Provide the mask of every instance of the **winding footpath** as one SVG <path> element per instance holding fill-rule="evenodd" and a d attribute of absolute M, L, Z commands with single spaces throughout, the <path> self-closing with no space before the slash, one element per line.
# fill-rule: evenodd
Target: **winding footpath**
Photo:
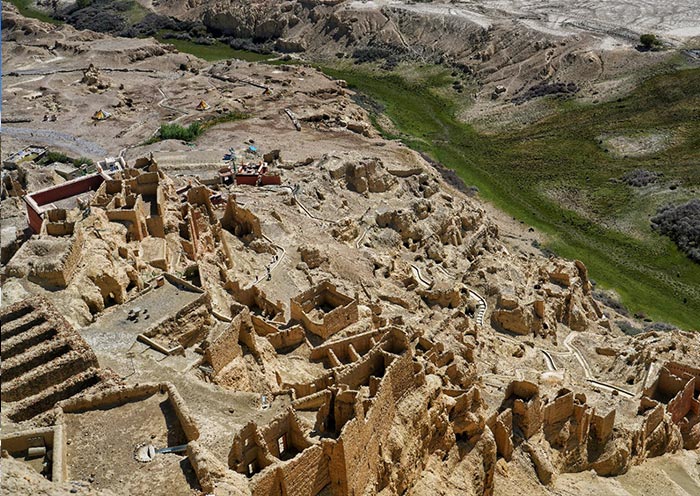
<path fill-rule="evenodd" d="M 415 278 L 418 282 L 420 284 L 427 289 L 431 287 L 432 286 L 432 282 L 425 278 L 421 272 L 420 268 L 414 264 L 411 264 L 411 269 Z"/>
<path fill-rule="evenodd" d="M 487 303 L 485 299 L 479 294 L 475 291 L 469 288 L 469 293 L 471 297 L 475 299 L 479 302 L 477 305 L 475 316 L 477 322 L 479 326 L 484 326 L 484 319 L 487 309 Z"/>
<path fill-rule="evenodd" d="M 266 269 L 264 273 L 257 277 L 253 284 L 251 286 L 256 284 L 267 279 L 269 274 L 270 278 L 274 270 L 279 267 L 286 255 L 286 251 L 284 247 L 274 242 L 267 236 L 263 233 L 262 237 L 275 247 L 278 251 L 273 260 L 270 264 L 266 266 Z"/>
<path fill-rule="evenodd" d="M 589 363 L 581 352 L 572 342 L 578 333 L 572 331 L 565 339 L 563 344 L 568 351 L 569 355 L 575 358 L 583 370 L 585 380 L 591 384 L 604 390 L 611 391 L 615 391 L 624 396 L 630 398 L 635 397 L 634 393 L 622 388 L 609 383 L 598 380 L 594 377 L 592 370 Z M 546 350 L 539 348 L 545 358 L 545 364 L 550 371 L 556 371 L 557 368 L 550 353 Z"/>
<path fill-rule="evenodd" d="M 483 328 L 484 322 L 484 318 L 488 308 L 486 300 L 478 293 L 472 289 L 469 289 L 469 296 L 477 301 L 476 310 L 474 318 L 479 326 Z M 432 287 L 433 283 L 423 275 L 419 267 L 415 264 L 411 264 L 411 269 L 415 278 L 420 284 L 426 288 Z M 456 279 L 453 275 L 449 274 L 444 268 L 438 265 L 434 266 L 451 279 Z"/>

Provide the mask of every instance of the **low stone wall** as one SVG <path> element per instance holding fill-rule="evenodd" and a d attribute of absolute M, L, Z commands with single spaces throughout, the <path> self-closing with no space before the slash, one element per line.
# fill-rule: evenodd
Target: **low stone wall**
<path fill-rule="evenodd" d="M 242 316 L 240 312 L 229 325 L 227 329 L 208 346 L 205 351 L 205 360 L 213 367 L 215 376 L 223 369 L 235 358 L 242 355 L 242 350 L 239 344 L 239 338 Z"/>
<path fill-rule="evenodd" d="M 306 337 L 305 330 L 299 325 L 265 336 L 268 340 L 277 351 L 288 347 L 297 345 L 305 341 Z"/>
<path fill-rule="evenodd" d="M 323 344 L 311 350 L 310 360 L 315 361 L 324 360 L 327 356 L 327 351 L 330 350 L 343 362 L 359 360 L 350 350 L 351 346 L 357 356 L 364 356 L 376 343 L 376 339 L 380 337 L 386 330 L 372 330 L 360 334 Z"/>
<path fill-rule="evenodd" d="M 183 399 L 171 383 L 148 383 L 132 385 L 122 385 L 102 390 L 94 394 L 71 398 L 57 403 L 57 419 L 61 418 L 64 413 L 79 413 L 96 409 L 114 408 L 129 402 L 139 401 L 158 393 L 167 393 L 170 402 L 176 414 L 188 441 L 197 440 L 199 436 L 199 430 L 190 414 L 189 410 Z"/>
<path fill-rule="evenodd" d="M 3 451 L 7 451 L 12 457 L 20 458 L 24 458 L 28 449 L 32 447 L 42 446 L 46 448 L 47 456 L 49 451 L 51 452 L 51 481 L 55 483 L 62 483 L 67 477 L 66 464 L 65 441 L 63 426 L 57 425 L 52 427 L 45 427 L 22 431 L 3 436 L 0 440 Z"/>

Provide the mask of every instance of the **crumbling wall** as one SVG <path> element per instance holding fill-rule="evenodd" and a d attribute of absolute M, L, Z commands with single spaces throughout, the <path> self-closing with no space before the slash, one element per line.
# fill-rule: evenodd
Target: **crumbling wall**
<path fill-rule="evenodd" d="M 369 385 L 370 381 L 370 376 L 383 377 L 386 370 L 387 356 L 380 350 L 374 349 L 360 361 L 351 366 L 336 372 L 337 383 L 346 385 L 352 390 L 357 390 L 364 385 Z M 371 396 L 373 391 L 370 391 Z"/>
<path fill-rule="evenodd" d="M 332 371 L 315 380 L 307 383 L 290 383 L 282 382 L 278 379 L 281 389 L 293 389 L 296 398 L 301 398 L 318 392 L 328 388 L 334 383 L 334 373 Z"/>
<path fill-rule="evenodd" d="M 150 236 L 143 239 L 140 246 L 142 259 L 151 266 L 166 271 L 170 270 L 171 258 L 170 250 L 165 239 L 164 238 L 152 237 Z"/>
<path fill-rule="evenodd" d="M 543 409 L 538 387 L 536 384 L 526 381 L 514 381 L 510 383 L 506 392 L 506 399 L 514 395 L 513 407 L 514 427 L 519 428 L 525 439 L 529 439 L 541 428 L 543 421 Z"/>
<path fill-rule="evenodd" d="M 503 457 L 506 461 L 510 461 L 514 449 L 512 436 L 513 434 L 513 421 L 512 410 L 509 408 L 494 416 L 492 423 L 490 422 L 489 426 L 494 435 L 497 448 L 497 453 Z"/>
<path fill-rule="evenodd" d="M 544 407 L 544 424 L 552 424 L 560 422 L 569 418 L 572 416 L 574 409 L 574 396 L 573 392 L 569 391 L 559 395 L 558 395 L 554 401 L 546 404 Z"/>
<path fill-rule="evenodd" d="M 358 334 L 345 338 L 326 343 L 312 349 L 310 355 L 310 360 L 315 361 L 326 360 L 328 356 L 328 351 L 332 351 L 334 355 L 338 358 L 340 362 L 345 363 L 356 361 L 367 353 L 376 343 L 376 338 L 386 331 L 377 329 Z"/>
<path fill-rule="evenodd" d="M 416 377 L 412 365 L 412 355 L 407 353 L 397 359 L 388 367 L 375 396 L 366 419 L 364 414 L 360 414 L 345 424 L 332 454 L 330 464 L 331 483 L 334 495 L 363 494 L 372 482 L 382 478 L 388 468 L 381 462 L 382 458 L 381 447 L 388 436 L 397 413 L 397 404 L 408 391 L 420 386 L 420 376 Z M 363 408 L 358 406 L 360 413 Z"/>
<path fill-rule="evenodd" d="M 314 496 L 320 493 L 324 488 L 330 484 L 329 461 L 329 456 L 325 449 L 319 445 L 315 445 L 306 449 L 291 460 L 281 464 L 278 468 L 282 485 L 282 494 L 290 496 Z"/>
<path fill-rule="evenodd" d="M 3 452 L 8 452 L 10 456 L 18 459 L 22 459 L 28 456 L 28 449 L 31 447 L 44 447 L 46 450 L 46 458 L 51 464 L 51 469 L 50 480 L 55 483 L 59 483 L 65 481 L 67 474 L 64 430 L 62 425 L 55 425 L 57 426 L 37 428 L 9 434 L 3 436 L 0 441 Z"/>
<path fill-rule="evenodd" d="M 611 435 L 614 427 L 616 412 L 613 408 L 605 415 L 600 415 L 595 412 L 591 417 L 591 430 L 598 442 L 603 443 L 607 442 Z"/>
<path fill-rule="evenodd" d="M 233 195 L 231 195 L 226 205 L 223 218 L 221 220 L 221 226 L 236 236 L 245 240 L 262 237 L 262 231 L 258 217 L 253 212 L 238 205 L 237 204 Z"/>
<path fill-rule="evenodd" d="M 694 377 L 696 380 L 695 384 L 696 392 L 700 392 L 700 368 L 692 367 L 688 365 L 677 362 L 671 362 L 667 362 L 664 366 L 673 374 L 679 376 L 684 376 L 684 374 L 690 377 Z"/>
<path fill-rule="evenodd" d="M 250 496 L 250 492 L 247 479 L 244 475 L 231 471 L 210 452 L 203 447 L 198 441 L 190 441 L 187 446 L 187 456 L 191 464 L 194 469 L 201 488 L 204 493 L 219 496 Z"/>
<path fill-rule="evenodd" d="M 169 316 L 154 324 L 144 335 L 150 338 L 155 338 L 160 336 L 177 341 L 182 346 L 186 348 L 205 339 L 210 325 L 212 321 L 210 296 L 199 288 L 168 273 L 163 274 L 173 285 L 185 287 L 189 290 L 201 294 L 195 300 L 180 308 L 175 315 Z"/>
<path fill-rule="evenodd" d="M 142 199 L 137 198 L 133 208 L 127 208 L 107 209 L 106 214 L 110 222 L 117 222 L 126 226 L 127 230 L 127 241 L 140 241 L 147 235 L 147 230 L 146 219 L 144 215 L 144 209 Z"/>
<path fill-rule="evenodd" d="M 233 320 L 224 332 L 209 344 L 205 351 L 205 360 L 213 367 L 215 376 L 223 369 L 235 358 L 242 355 L 242 351 L 239 342 L 239 336 L 242 320 L 246 314 L 242 312 L 235 316 Z"/>
<path fill-rule="evenodd" d="M 129 402 L 140 401 L 158 393 L 167 393 L 169 402 L 175 413 L 188 441 L 199 439 L 199 430 L 186 404 L 172 383 L 143 383 L 131 385 L 119 385 L 98 391 L 94 393 L 68 399 L 58 403 L 59 417 L 66 413 L 79 413 L 91 410 L 113 408 Z"/>
<path fill-rule="evenodd" d="M 52 236 L 63 236 L 72 235 L 75 230 L 75 222 L 68 219 L 68 214 L 66 209 L 52 209 L 45 212 L 44 222 L 40 233 Z"/>
<path fill-rule="evenodd" d="M 227 284 L 227 288 L 231 293 L 236 301 L 246 306 L 250 309 L 252 316 L 257 318 L 256 326 L 260 323 L 261 335 L 267 334 L 271 327 L 274 328 L 274 332 L 278 331 L 273 324 L 263 325 L 261 321 L 265 320 L 276 322 L 283 322 L 284 316 L 284 306 L 280 301 L 274 302 L 269 299 L 263 290 L 257 286 L 253 286 L 246 288 L 242 288 L 236 283 Z"/>
<path fill-rule="evenodd" d="M 288 409 L 264 426 L 259 428 L 254 422 L 249 422 L 235 437 L 229 457 L 229 467 L 241 473 L 246 473 L 251 478 L 251 491 L 253 495 L 306 495 L 313 496 L 319 493 L 330 481 L 328 470 L 328 450 L 317 444 L 315 445 L 304 435 L 293 409 Z M 285 449 L 284 454 L 292 456 L 289 460 L 281 461 L 280 442 Z"/>
<path fill-rule="evenodd" d="M 257 315 L 251 315 L 251 320 L 256 333 L 261 336 L 267 336 L 279 332 L 278 327 L 271 322 Z"/>
<path fill-rule="evenodd" d="M 261 429 L 260 432 L 266 444 L 268 452 L 273 456 L 279 459 L 282 455 L 278 441 L 283 436 L 287 450 L 292 452 L 294 451 L 301 452 L 313 444 L 309 441 L 303 433 L 296 415 L 292 409 L 289 409 L 276 417 Z"/>
<path fill-rule="evenodd" d="M 65 288 L 70 283 L 83 256 L 84 238 L 82 231 L 78 230 L 70 237 L 58 237 L 54 236 L 34 237 L 22 245 L 5 268 L 5 273 L 7 277 L 27 278 L 46 287 L 52 287 Z"/>
<path fill-rule="evenodd" d="M 687 381 L 683 389 L 677 393 L 675 397 L 667 404 L 667 411 L 671 416 L 671 421 L 675 424 L 679 423 L 691 410 L 693 403 L 695 387 L 695 380 L 694 378 Z"/>
<path fill-rule="evenodd" d="M 251 484 L 251 492 L 252 496 L 283 496 L 282 487 L 281 474 L 279 468 L 276 466 L 271 466 L 262 471 Z"/>
<path fill-rule="evenodd" d="M 304 330 L 301 326 L 297 325 L 290 328 L 273 333 L 266 336 L 267 340 L 271 343 L 275 350 L 281 350 L 288 347 L 297 345 L 305 341 L 306 337 Z"/>

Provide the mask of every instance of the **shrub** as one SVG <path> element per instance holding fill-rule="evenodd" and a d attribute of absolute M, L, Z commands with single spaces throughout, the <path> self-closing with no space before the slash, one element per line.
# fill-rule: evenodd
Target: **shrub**
<path fill-rule="evenodd" d="M 66 163 L 71 163 L 72 161 L 68 156 L 62 153 L 53 151 L 49 151 L 41 158 L 39 163 L 42 165 L 47 165 L 55 162 Z"/>
<path fill-rule="evenodd" d="M 643 48 L 650 50 L 655 50 L 660 48 L 662 44 L 660 40 L 656 36 L 652 34 L 642 34 L 640 37 L 640 42 Z"/>
<path fill-rule="evenodd" d="M 214 117 L 205 121 L 201 126 L 200 134 L 205 130 L 215 125 L 223 123 L 246 119 L 249 115 L 241 112 L 235 111 L 231 111 L 226 113 L 221 114 Z"/>
<path fill-rule="evenodd" d="M 700 264 L 700 199 L 692 199 L 686 203 L 678 205 L 667 204 L 658 210 L 656 216 L 652 217 L 651 221 L 653 229 L 662 235 L 667 236 L 692 260 Z"/>
<path fill-rule="evenodd" d="M 652 331 L 666 332 L 676 330 L 678 327 L 664 322 L 655 322 L 645 326 L 644 330 L 645 332 Z"/>
<path fill-rule="evenodd" d="M 612 308 L 618 313 L 624 316 L 628 316 L 629 312 L 625 306 L 620 302 L 608 293 L 598 290 L 593 292 L 594 299 L 608 307 Z"/>
<path fill-rule="evenodd" d="M 636 327 L 627 321 L 623 320 L 616 320 L 615 323 L 620 329 L 623 332 L 627 335 L 632 336 L 641 333 L 642 329 Z"/>
<path fill-rule="evenodd" d="M 642 169 L 635 169 L 624 174 L 621 178 L 622 181 L 633 187 L 642 187 L 657 181 L 664 174 Z"/>
<path fill-rule="evenodd" d="M 91 4 L 84 8 L 81 8 L 71 13 L 66 17 L 66 21 L 75 27 L 82 30 L 87 29 L 99 32 L 112 33 L 117 33 L 127 29 L 127 22 L 122 14 L 110 8 L 111 6 L 106 6 L 102 4 L 97 5 Z"/>
<path fill-rule="evenodd" d="M 72 162 L 75 167 L 80 167 L 85 165 L 90 166 L 94 165 L 94 161 L 86 157 L 80 157 L 78 158 L 73 160 Z"/>
<path fill-rule="evenodd" d="M 248 114 L 243 113 L 236 111 L 232 111 L 222 114 L 216 115 L 203 122 L 195 122 L 186 127 L 172 123 L 161 124 L 157 134 L 143 144 L 151 144 L 162 140 L 173 139 L 189 142 L 195 141 L 208 128 L 218 124 L 240 120 L 248 118 Z"/>
<path fill-rule="evenodd" d="M 159 140 L 174 139 L 185 141 L 193 141 L 202 134 L 202 127 L 200 123 L 196 122 L 184 127 L 178 124 L 161 124 L 158 134 Z"/>

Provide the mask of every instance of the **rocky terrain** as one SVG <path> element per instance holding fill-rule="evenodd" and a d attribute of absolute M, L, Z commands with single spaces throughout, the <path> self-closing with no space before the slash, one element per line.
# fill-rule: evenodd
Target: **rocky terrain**
<path fill-rule="evenodd" d="M 28 20 L 3 3 L 3 113 L 22 122 L 3 124 L 2 161 L 27 144 L 94 160 L 101 169 L 65 182 L 60 165 L 28 160 L 3 168 L 2 403 L 2 489 L 15 494 L 118 494 L 126 488 L 133 494 L 436 494 L 568 494 L 647 494 L 672 488 L 673 494 L 690 495 L 700 489 L 700 339 L 697 333 L 651 327 L 629 336 L 630 319 L 596 295 L 583 262 L 544 256 L 529 245 L 530 234 L 517 225 L 503 225 L 458 182 L 398 142 L 381 139 L 345 84 L 304 65 L 264 65 L 232 60 L 210 64 L 149 39 L 128 39 Z M 298 8 L 330 18 L 363 14 L 360 23 L 379 22 L 390 11 L 398 24 L 432 11 L 425 5 L 326 2 L 315 5 L 276 2 L 287 24 Z M 237 25 L 225 16 L 240 15 L 260 32 L 230 33 L 239 38 L 271 34 L 291 44 L 294 36 L 267 21 L 267 9 L 194 5 L 186 11 L 212 27 Z M 282 184 L 248 185 L 227 182 L 225 153 L 250 162 L 265 162 Z M 206 127 L 193 143 L 157 138 L 163 122 Z M 488 36 L 481 14 L 452 20 L 475 24 L 474 37 Z M 438 29 L 426 23 L 424 57 Z M 94 178 L 95 185 L 77 194 L 65 190 Z M 182 15 L 181 6 L 152 4 L 170 15 Z M 399 43 L 403 31 L 384 30 L 388 42 Z M 47 191 L 65 195 L 43 202 Z"/>
<path fill-rule="evenodd" d="M 422 64 L 437 63 L 453 67 L 465 80 L 465 101 L 471 102 L 462 118 L 490 129 L 499 123 L 527 122 L 547 111 L 540 105 L 529 105 L 514 112 L 511 102 L 521 104 L 546 94 L 557 93 L 557 86 L 588 100 L 606 100 L 628 91 L 635 80 L 634 73 L 668 60 L 669 52 L 642 53 L 635 49 L 642 33 L 653 32 L 669 45 L 694 47 L 697 43 L 699 18 L 691 2 L 675 2 L 671 5 L 654 2 L 589 2 L 584 5 L 566 2 L 493 2 L 471 1 L 449 2 L 359 1 L 269 1 L 241 2 L 234 0 L 213 2 L 150 2 L 143 4 L 161 14 L 188 21 L 201 21 L 210 32 L 224 36 L 236 43 L 248 40 L 284 53 L 296 54 L 307 59 L 349 59 L 360 62 L 375 61 L 390 69 L 400 61 L 411 61 Z"/>
<path fill-rule="evenodd" d="M 243 1 L 233 0 L 202 1 L 198 0 L 160 2 L 148 0 L 131 1 L 99 0 L 82 7 L 72 2 L 58 2 L 56 10 L 49 9 L 46 2 L 31 2 L 36 9 L 56 15 L 77 27 L 127 36 L 147 36 L 165 32 L 170 36 L 206 44 L 217 38 L 234 47 L 287 54 L 295 58 L 319 61 L 375 62 L 385 69 L 392 69 L 400 62 L 442 65 L 453 68 L 459 79 L 465 105 L 463 118 L 486 129 L 531 122 L 549 111 L 539 97 L 552 94 L 567 95 L 591 101 L 602 101 L 616 98 L 631 89 L 643 73 L 669 61 L 673 57 L 670 51 L 639 51 L 639 36 L 645 33 L 656 34 L 664 47 L 694 48 L 700 35 L 698 14 L 691 0 L 669 3 L 648 2 L 588 2 L 584 5 L 568 2 L 501 1 L 409 2 L 394 0 Z"/>

